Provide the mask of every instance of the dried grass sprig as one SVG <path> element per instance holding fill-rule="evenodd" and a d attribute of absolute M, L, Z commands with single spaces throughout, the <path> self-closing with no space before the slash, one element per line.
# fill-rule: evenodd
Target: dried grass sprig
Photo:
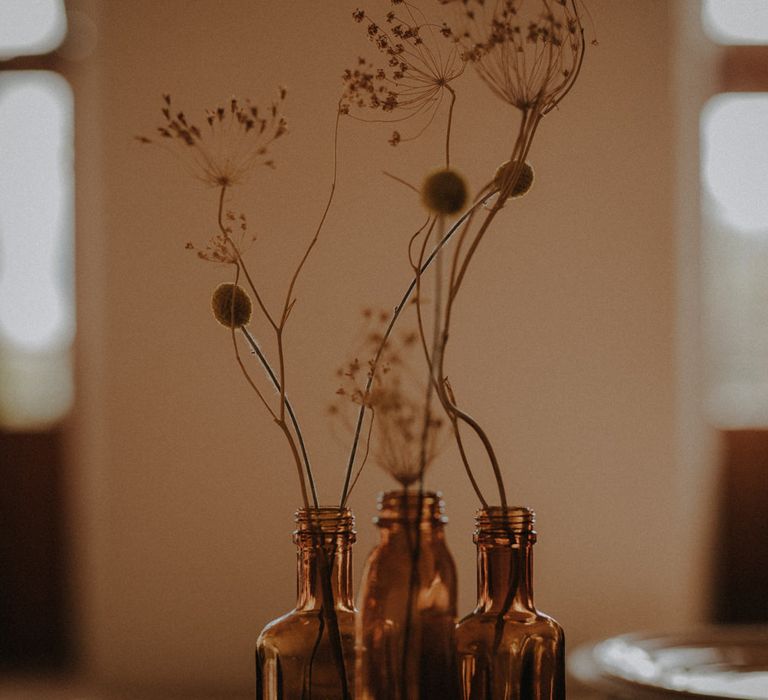
<path fill-rule="evenodd" d="M 440 444 L 443 421 L 425 412 L 424 401 L 425 388 L 413 363 L 413 356 L 418 338 L 416 331 L 404 331 L 394 336 L 379 357 L 377 372 L 373 373 L 373 359 L 382 340 L 382 329 L 377 325 L 388 322 L 389 314 L 384 312 L 375 315 L 379 322 L 374 326 L 369 325 L 362 351 L 371 358 L 364 362 L 356 358 L 348 362 L 336 372 L 342 384 L 337 391 L 337 398 L 332 407 L 334 415 L 345 416 L 346 403 L 364 407 L 371 412 L 373 425 L 375 416 L 375 430 L 371 452 L 372 459 L 406 489 L 419 480 L 438 454 Z M 372 378 L 372 385 L 366 390 L 368 378 Z M 364 317 L 371 319 L 372 315 L 369 310 Z M 353 425 L 347 420 L 346 425 L 351 430 Z"/>

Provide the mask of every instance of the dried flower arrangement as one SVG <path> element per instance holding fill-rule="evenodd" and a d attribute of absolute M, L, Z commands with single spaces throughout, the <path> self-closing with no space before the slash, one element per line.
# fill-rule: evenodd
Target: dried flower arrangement
<path fill-rule="evenodd" d="M 407 490 L 416 483 L 422 495 L 425 469 L 435 459 L 442 432 L 450 432 L 468 477 L 483 509 L 490 505 L 480 488 L 465 448 L 466 429 L 482 443 L 494 476 L 502 509 L 508 506 L 504 477 L 490 439 L 478 421 L 463 408 L 446 376 L 446 358 L 456 303 L 479 248 L 503 208 L 532 188 L 533 170 L 527 161 L 540 123 L 569 93 L 581 71 L 585 48 L 580 0 L 431 0 L 432 7 L 416 0 L 390 0 L 391 7 L 378 22 L 364 9 L 352 13 L 379 54 L 380 61 L 361 58 L 343 73 L 343 85 L 336 112 L 333 171 L 327 201 L 306 247 L 288 280 L 280 308 L 270 309 L 244 258 L 249 242 L 246 216 L 225 209 L 226 194 L 249 179 L 257 166 L 272 167 L 271 146 L 288 132 L 283 112 L 284 88 L 266 110 L 236 99 L 206 112 L 200 125 L 173 107 L 170 96 L 163 96 L 163 121 L 154 137 L 138 137 L 142 142 L 160 144 L 175 154 L 192 175 L 218 191 L 215 235 L 201 249 L 189 243 L 200 259 L 230 267 L 233 278 L 215 288 L 211 303 L 215 319 L 229 330 L 235 360 L 245 380 L 286 439 L 296 470 L 304 508 L 308 513 L 321 507 L 309 452 L 286 387 L 288 381 L 284 342 L 286 326 L 294 309 L 296 284 L 322 233 L 336 191 L 338 134 L 344 118 L 397 125 L 388 138 L 393 147 L 412 141 L 437 122 L 442 122 L 442 167 L 426 176 L 420 188 L 404 183 L 419 196 L 428 214 L 425 222 L 410 236 L 407 254 L 413 277 L 391 313 L 364 312 L 367 320 L 378 319 L 382 326 L 367 333 L 366 358 L 349 360 L 338 373 L 343 383 L 331 412 L 344 417 L 344 402 L 355 404 L 355 415 L 345 423 L 353 434 L 337 507 L 343 511 L 370 455 Z M 520 115 L 509 136 L 508 157 L 470 199 L 467 182 L 451 165 L 454 111 L 459 103 L 456 83 L 466 72 L 474 72 L 495 96 Z M 327 625 L 343 698 L 351 697 L 344 665 L 341 636 L 333 605 L 324 605 L 318 643 Z M 273 338 L 277 356 L 269 358 L 248 325 L 256 313 Z M 415 311 L 416 329 L 398 336 L 394 329 L 407 307 Z M 329 596 L 332 552 L 322 557 L 320 572 Z M 243 345 L 256 360 L 264 375 L 258 379 L 242 357 Z M 423 361 L 423 371 L 404 357 L 415 349 Z M 428 271 L 434 276 L 430 302 L 424 292 Z M 419 554 L 418 537 L 412 550 L 412 572 Z M 450 16 L 432 19 L 443 8 Z"/>
<path fill-rule="evenodd" d="M 426 177 L 419 192 L 430 218 L 410 239 L 408 255 L 415 276 L 383 334 L 381 346 L 372 356 L 369 390 L 394 323 L 412 296 L 417 310 L 419 335 L 430 378 L 425 398 L 427 405 L 435 394 L 450 424 L 465 470 L 481 504 L 487 506 L 468 461 L 461 434 L 461 425 L 470 428 L 481 441 L 493 470 L 502 507 L 507 507 L 507 497 L 502 472 L 491 442 L 479 423 L 461 408 L 446 377 L 445 360 L 454 308 L 470 265 L 496 217 L 509 200 L 525 194 L 533 184 L 533 170 L 527 160 L 540 121 L 562 101 L 577 80 L 584 59 L 585 43 L 580 7 L 572 0 L 543 0 L 527 4 L 518 0 L 439 0 L 439 5 L 453 5 L 453 20 L 430 21 L 423 10 L 411 2 L 393 0 L 383 23 L 377 23 L 363 9 L 354 12 L 354 20 L 367 26 L 367 34 L 386 61 L 381 68 L 361 57 L 356 68 L 346 70 L 342 111 L 350 115 L 368 108 L 389 114 L 392 121 L 403 121 L 423 114 L 427 122 L 416 132 L 417 137 L 435 118 L 446 95 L 449 99 L 445 127 L 445 167 Z M 465 210 L 468 194 L 463 177 L 450 167 L 452 121 L 457 95 L 452 83 L 469 64 L 494 95 L 521 114 L 509 156 L 477 194 L 468 210 L 447 229 L 446 219 Z M 431 338 L 423 322 L 421 289 L 424 273 L 434 265 L 436 274 Z M 441 268 L 442 248 L 458 233 L 447 274 Z M 389 141 L 394 145 L 409 140 L 396 131 Z M 364 401 L 359 408 L 358 434 L 367 405 Z M 351 471 L 358 436 L 357 432 L 347 473 Z"/>

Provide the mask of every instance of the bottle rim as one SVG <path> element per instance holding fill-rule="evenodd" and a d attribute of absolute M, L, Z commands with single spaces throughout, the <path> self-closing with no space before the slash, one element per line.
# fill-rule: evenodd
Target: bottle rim
<path fill-rule="evenodd" d="M 535 513 L 532 509 L 521 506 L 489 506 L 489 507 L 478 510 L 475 516 L 475 542 L 479 539 L 511 539 L 526 538 L 531 542 L 535 542 L 536 537 L 535 524 Z"/>
<path fill-rule="evenodd" d="M 377 507 L 378 513 L 372 521 L 379 527 L 394 523 L 406 523 L 413 524 L 419 521 L 423 524 L 441 525 L 447 523 L 448 519 L 445 514 L 445 504 L 440 491 L 419 491 L 403 490 L 382 491 L 377 498 Z M 419 514 L 419 505 L 421 501 L 421 510 Z"/>
<path fill-rule="evenodd" d="M 298 509 L 293 516 L 296 523 L 296 529 L 293 533 L 294 541 L 298 542 L 299 540 L 321 535 L 326 539 L 338 537 L 345 537 L 354 542 L 356 536 L 354 515 L 349 507 L 341 508 L 332 505 L 307 508 L 303 507 Z"/>

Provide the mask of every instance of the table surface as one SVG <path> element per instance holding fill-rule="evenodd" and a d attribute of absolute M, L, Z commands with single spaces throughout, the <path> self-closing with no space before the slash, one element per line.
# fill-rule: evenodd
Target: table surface
<path fill-rule="evenodd" d="M 223 694 L 191 695 L 187 693 L 160 694 L 143 691 L 124 691 L 100 688 L 78 679 L 65 677 L 53 678 L 44 678 L 0 675 L 0 700 L 253 700 L 253 694 Z M 603 700 L 603 696 L 586 693 L 568 691 L 568 700 Z"/>

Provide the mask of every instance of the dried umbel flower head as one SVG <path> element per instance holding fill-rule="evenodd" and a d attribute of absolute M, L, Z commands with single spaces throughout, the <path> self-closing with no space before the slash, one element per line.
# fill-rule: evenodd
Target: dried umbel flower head
<path fill-rule="evenodd" d="M 494 187 L 500 191 L 509 183 L 514 183 L 509 196 L 514 198 L 522 196 L 530 190 L 534 181 L 534 171 L 531 165 L 527 162 L 523 162 L 522 166 L 518 160 L 510 160 L 502 164 L 497 170 L 494 176 Z"/>
<path fill-rule="evenodd" d="M 524 111 L 537 111 L 542 115 L 553 108 L 571 87 L 580 68 L 584 50 L 584 41 L 580 13 L 575 0 L 440 0 L 441 4 L 458 6 L 460 18 L 451 33 L 463 49 L 463 58 L 474 66 L 479 75 L 495 94 L 506 102 Z"/>
<path fill-rule="evenodd" d="M 261 110 L 248 100 L 241 101 L 233 97 L 226 106 L 219 106 L 205 111 L 205 117 L 203 126 L 193 123 L 183 112 L 174 110 L 169 94 L 164 95 L 161 111 L 165 122 L 156 129 L 160 136 L 152 139 L 142 136 L 136 138 L 143 143 L 156 143 L 173 149 L 193 176 L 210 185 L 218 187 L 228 187 L 243 182 L 250 171 L 257 165 L 274 166 L 274 162 L 269 156 L 269 146 L 287 132 L 287 123 L 281 112 L 286 93 L 285 89 L 281 88 L 275 101 L 265 110 Z"/>
<path fill-rule="evenodd" d="M 432 173 L 425 178 L 421 190 L 422 203 L 433 213 L 440 215 L 450 215 L 455 214 L 462 210 L 466 204 L 468 197 L 468 191 L 466 183 L 462 176 L 452 169 L 440 169 Z"/>
<path fill-rule="evenodd" d="M 247 325 L 250 320 L 252 312 L 252 302 L 246 291 L 238 285 L 227 283 L 218 285 L 211 298 L 211 306 L 214 316 L 219 323 L 228 328 L 239 328 Z"/>
<path fill-rule="evenodd" d="M 418 332 L 410 330 L 391 337 L 380 358 L 370 391 L 365 391 L 366 382 L 373 368 L 372 361 L 361 362 L 357 357 L 337 370 L 337 376 L 343 381 L 337 392 L 337 401 L 329 407 L 331 414 L 343 420 L 345 404 L 365 405 L 373 415 L 373 431 L 371 455 L 374 461 L 405 488 L 418 481 L 422 468 L 427 469 L 438 455 L 443 429 L 443 421 L 435 416 L 425 417 L 424 402 L 425 386 L 420 377 L 415 360 L 420 353 Z M 373 356 L 382 340 L 381 332 L 370 325 L 366 337 L 364 350 Z M 376 315 L 368 309 L 363 315 L 374 324 L 378 321 L 385 323 L 390 315 L 384 311 Z"/>
<path fill-rule="evenodd" d="M 391 0 L 392 8 L 382 24 L 375 22 L 365 10 L 359 9 L 352 14 L 356 22 L 366 25 L 369 38 L 385 59 L 384 65 L 376 66 L 373 62 L 361 57 L 354 68 L 348 69 L 343 74 L 345 88 L 342 100 L 342 110 L 348 114 L 351 108 L 370 108 L 389 113 L 399 111 L 400 115 L 393 115 L 392 121 L 403 120 L 419 114 L 426 114 L 426 123 L 419 133 L 431 122 L 446 92 L 451 91 L 450 83 L 463 73 L 465 65 L 455 44 L 445 41 L 448 35 L 444 26 L 429 21 L 422 11 L 413 3 L 405 0 Z M 404 140 L 396 130 L 389 141 L 393 146 Z"/>

